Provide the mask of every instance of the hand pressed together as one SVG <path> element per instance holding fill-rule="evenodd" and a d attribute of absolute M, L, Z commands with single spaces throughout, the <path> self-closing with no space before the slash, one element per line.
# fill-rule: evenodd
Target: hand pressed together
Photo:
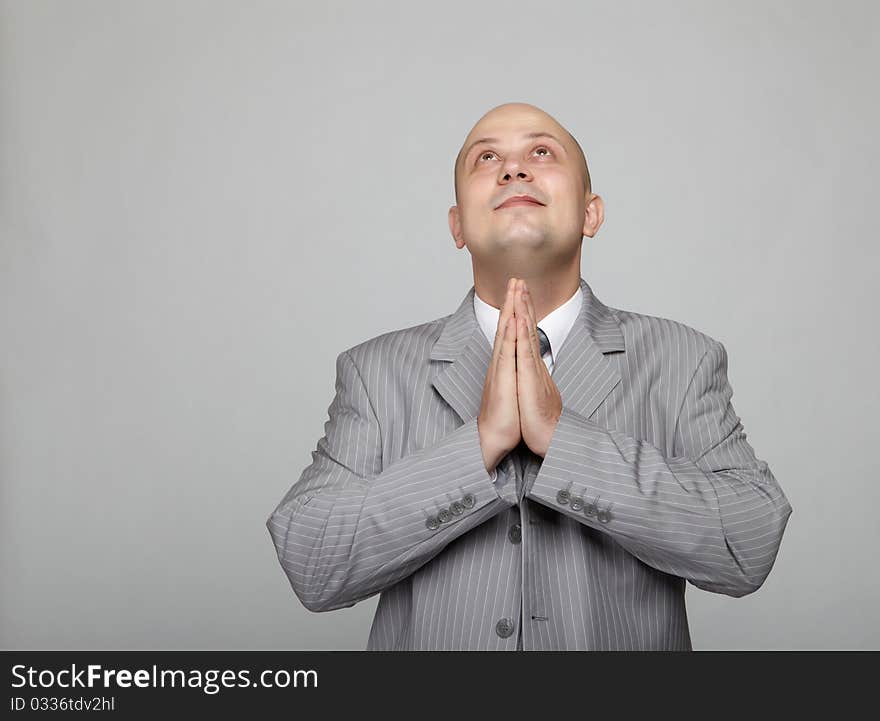
<path fill-rule="evenodd" d="M 508 282 L 506 298 L 500 312 L 493 350 L 485 382 L 478 421 L 478 426 L 485 464 L 488 470 L 493 469 L 504 455 L 514 448 L 522 440 L 537 455 L 544 457 L 562 410 L 561 396 L 541 356 L 534 307 L 524 279 L 511 278 Z"/>

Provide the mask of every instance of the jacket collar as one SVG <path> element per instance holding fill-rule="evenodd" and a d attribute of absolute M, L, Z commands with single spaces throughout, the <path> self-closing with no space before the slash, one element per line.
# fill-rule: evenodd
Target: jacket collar
<path fill-rule="evenodd" d="M 616 360 L 608 354 L 625 350 L 624 338 L 619 322 L 611 310 L 595 296 L 585 279 L 579 278 L 583 299 L 578 317 L 554 360 L 553 379 L 559 389 L 564 405 L 589 418 L 621 380 Z M 455 312 L 447 317 L 440 335 L 432 347 L 430 360 L 450 362 L 437 372 L 432 384 L 465 423 L 479 414 L 484 382 L 492 352 L 476 319 L 473 307 L 474 286 L 471 287 Z"/>

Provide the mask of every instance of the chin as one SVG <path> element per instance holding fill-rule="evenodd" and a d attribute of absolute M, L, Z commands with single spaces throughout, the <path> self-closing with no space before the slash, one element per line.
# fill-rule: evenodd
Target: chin
<path fill-rule="evenodd" d="M 552 236 L 545 229 L 531 228 L 514 228 L 495 237 L 494 245 L 505 247 L 537 247 L 547 245 L 551 240 Z"/>

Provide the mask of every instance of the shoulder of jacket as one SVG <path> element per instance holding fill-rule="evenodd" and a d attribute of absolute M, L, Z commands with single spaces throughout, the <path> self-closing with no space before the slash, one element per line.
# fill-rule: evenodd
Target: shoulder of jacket
<path fill-rule="evenodd" d="M 383 361 L 410 359 L 424 355 L 426 358 L 434 342 L 439 336 L 445 322 L 450 316 L 445 316 L 427 322 L 403 328 L 385 332 L 362 341 L 342 351 L 339 356 L 347 355 L 359 366 L 378 358 Z"/>
<path fill-rule="evenodd" d="M 666 353 L 675 353 L 679 355 L 692 356 L 697 363 L 709 350 L 724 350 L 721 342 L 707 333 L 680 321 L 656 315 L 614 308 L 609 308 L 620 324 L 627 346 L 640 350 L 645 349 L 659 349 Z"/>

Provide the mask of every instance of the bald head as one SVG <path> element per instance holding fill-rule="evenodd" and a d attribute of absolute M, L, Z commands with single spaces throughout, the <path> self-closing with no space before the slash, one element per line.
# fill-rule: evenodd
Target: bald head
<path fill-rule="evenodd" d="M 494 107 L 482 116 L 473 127 L 462 145 L 456 158 L 454 168 L 454 179 L 456 203 L 459 197 L 459 177 L 465 156 L 474 142 L 488 135 L 488 130 L 495 123 L 511 122 L 517 119 L 530 120 L 537 120 L 559 135 L 559 140 L 572 155 L 578 165 L 585 195 L 591 192 L 591 181 L 586 158 L 580 145 L 573 135 L 549 114 L 537 107 L 527 103 L 511 102 Z"/>

